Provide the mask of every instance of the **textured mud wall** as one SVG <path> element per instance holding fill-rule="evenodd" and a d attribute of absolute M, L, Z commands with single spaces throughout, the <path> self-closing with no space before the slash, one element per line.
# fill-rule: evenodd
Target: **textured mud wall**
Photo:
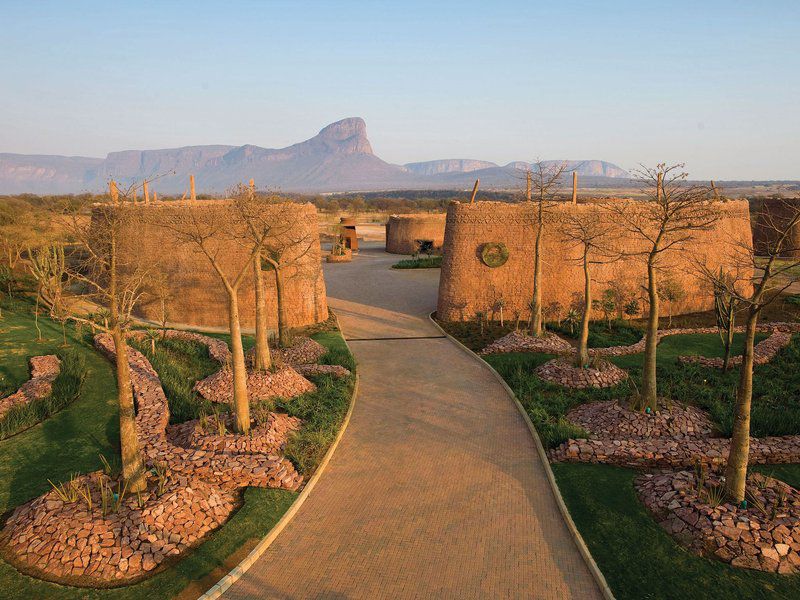
<path fill-rule="evenodd" d="M 777 238 L 778 233 L 775 228 L 784 229 L 798 209 L 800 209 L 800 199 L 758 199 L 752 201 L 750 205 L 753 229 L 753 242 L 756 253 L 760 255 L 766 255 L 765 251 Z M 796 226 L 791 230 L 788 240 L 784 243 L 785 251 L 780 255 L 789 258 L 800 258 L 800 227 Z"/>
<path fill-rule="evenodd" d="M 506 319 L 519 315 L 523 319 L 529 318 L 533 287 L 534 244 L 537 229 L 534 205 L 480 202 L 473 205 L 454 203 L 448 207 L 437 311 L 440 318 L 453 321 L 474 319 L 477 311 L 491 311 L 501 298 Z M 752 242 L 747 201 L 732 201 L 719 204 L 722 216 L 713 230 L 697 232 L 696 238 L 677 251 L 664 254 L 662 280 L 668 276 L 686 291 L 686 299 L 671 306 L 672 314 L 678 314 L 709 309 L 714 304 L 710 285 L 697 276 L 693 261 L 700 258 L 713 268 L 728 263 L 733 252 L 731 241 Z M 542 268 L 543 276 L 543 306 L 557 301 L 563 308 L 561 317 L 577 296 L 583 294 L 583 272 L 579 260 L 579 248 L 565 241 L 558 230 L 558 221 L 571 214 L 590 213 L 614 226 L 613 219 L 603 207 L 593 204 L 574 205 L 564 202 L 556 206 L 548 216 L 543 238 Z M 640 298 L 646 278 L 645 264 L 639 257 L 628 257 L 612 263 L 592 265 L 593 295 L 596 300 L 605 288 L 615 287 Z M 480 260 L 483 244 L 502 241 L 510 251 L 507 261 L 500 267 L 490 268 Z M 619 232 L 614 235 L 614 249 L 638 250 L 644 247 L 643 243 Z M 620 200 L 630 205 L 635 210 L 637 202 Z M 662 315 L 670 308 L 662 302 Z"/>
<path fill-rule="evenodd" d="M 437 250 L 441 248 L 444 240 L 446 214 L 409 214 L 407 215 L 390 215 L 386 225 L 386 252 L 400 254 L 413 254 L 417 249 L 417 240 L 432 240 Z"/>
<path fill-rule="evenodd" d="M 123 260 L 138 261 L 149 266 L 166 281 L 168 292 L 165 299 L 168 320 L 173 323 L 201 326 L 228 327 L 227 296 L 223 285 L 208 259 L 194 244 L 181 241 L 173 229 L 185 229 L 195 218 L 203 230 L 218 230 L 209 241 L 209 249 L 217 255 L 223 272 L 232 280 L 246 262 L 253 245 L 244 239 L 244 224 L 237 219 L 230 203 L 225 201 L 199 201 L 130 206 L 118 209 L 125 211 L 120 254 Z M 328 312 L 325 285 L 321 269 L 321 258 L 316 209 L 312 204 L 290 204 L 272 205 L 264 214 L 264 219 L 275 226 L 267 244 L 284 252 L 284 294 L 288 326 L 303 326 L 327 320 Z M 255 298 L 252 267 L 249 267 L 239 289 L 239 308 L 242 327 L 254 327 Z M 157 284 L 158 276 L 150 277 L 147 292 L 134 311 L 137 316 L 156 321 L 162 319 L 161 296 Z M 277 307 L 274 271 L 265 267 L 263 271 L 267 294 L 267 308 L 270 328 L 277 327 Z M 220 232 L 218 223 L 230 223 L 230 227 Z"/>

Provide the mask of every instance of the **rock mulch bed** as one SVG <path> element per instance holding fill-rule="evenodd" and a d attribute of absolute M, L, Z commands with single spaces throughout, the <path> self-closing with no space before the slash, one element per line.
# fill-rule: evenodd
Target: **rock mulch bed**
<path fill-rule="evenodd" d="M 612 363 L 605 361 L 597 361 L 596 367 L 577 367 L 567 358 L 556 358 L 541 365 L 534 370 L 535 375 L 548 382 L 575 389 L 612 387 L 627 379 L 627 373 Z"/>
<path fill-rule="evenodd" d="M 164 475 L 160 482 L 150 486 L 142 497 L 124 497 L 118 511 L 102 511 L 99 484 L 90 493 L 92 507 L 82 498 L 65 503 L 54 490 L 17 508 L 8 521 L 0 540 L 7 549 L 6 556 L 24 570 L 28 569 L 43 577 L 68 582 L 126 583 L 138 579 L 159 566 L 168 556 L 182 553 L 224 522 L 236 506 L 235 490 L 248 486 L 271 487 L 296 490 L 303 480 L 290 461 L 279 455 L 289 431 L 297 428 L 297 421 L 283 414 L 264 419 L 256 438 L 210 434 L 201 435 L 193 427 L 166 435 L 170 409 L 158 376 L 143 354 L 128 347 L 132 389 L 137 407 L 136 432 L 147 466 L 159 469 Z M 113 361 L 115 352 L 113 337 L 107 334 L 95 335 L 95 346 Z M 74 483 L 80 490 L 92 477 L 84 475 Z M 195 440 L 199 447 L 180 444 L 187 438 Z M 221 348 L 215 344 L 217 357 L 222 358 Z"/>
<path fill-rule="evenodd" d="M 669 437 L 679 440 L 687 438 L 708 437 L 714 433 L 714 426 L 705 413 L 696 407 L 672 403 L 671 407 L 662 406 L 662 410 L 649 414 L 632 410 L 616 401 L 606 401 L 582 404 L 569 411 L 566 416 L 568 420 L 580 426 L 597 438 L 638 438 Z"/>
<path fill-rule="evenodd" d="M 170 426 L 167 431 L 168 439 L 173 443 L 187 448 L 196 448 L 218 452 L 225 452 L 247 454 L 266 454 L 275 457 L 282 454 L 290 432 L 299 430 L 301 423 L 300 419 L 281 413 L 268 412 L 263 422 L 251 427 L 250 435 L 245 436 L 229 433 L 233 428 L 233 415 L 222 415 L 193 420 Z M 219 419 L 223 419 L 224 433 L 220 434 Z"/>
<path fill-rule="evenodd" d="M 247 371 L 247 386 L 249 401 L 254 402 L 277 397 L 290 398 L 316 390 L 316 386 L 306 379 L 290 366 L 284 366 L 274 371 L 259 372 Z M 232 396 L 233 376 L 231 368 L 224 368 L 219 371 L 195 384 L 194 389 L 203 397 L 213 402 L 220 403 L 229 403 Z"/>
<path fill-rule="evenodd" d="M 199 343 L 207 347 L 211 359 L 223 365 L 228 363 L 230 359 L 230 352 L 227 343 L 222 340 L 197 333 L 179 330 L 174 330 L 170 329 L 163 332 L 164 337 L 171 339 L 177 339 L 191 341 Z M 133 337 L 142 338 L 144 333 L 140 330 L 136 330 L 129 333 Z"/>
<path fill-rule="evenodd" d="M 568 342 L 557 335 L 552 333 L 548 333 L 541 337 L 534 337 L 520 331 L 513 331 L 503 337 L 496 340 L 479 352 L 480 355 L 484 355 L 514 352 L 532 352 L 552 354 L 562 354 L 574 352 L 574 347 Z"/>
<path fill-rule="evenodd" d="M 279 348 L 274 351 L 276 358 L 291 365 L 308 364 L 315 363 L 321 359 L 327 352 L 326 348 L 311 338 L 305 337 L 297 337 L 289 348 Z"/>
<path fill-rule="evenodd" d="M 60 361 L 56 355 L 33 356 L 29 361 L 31 378 L 20 386 L 16 392 L 0 400 L 0 419 L 4 417 L 9 410 L 16 406 L 25 404 L 48 397 L 52 391 L 52 384 L 60 372 Z"/>
<path fill-rule="evenodd" d="M 645 474 L 636 479 L 635 487 L 642 501 L 665 530 L 683 545 L 698 554 L 719 560 L 737 567 L 787 574 L 800 572 L 800 492 L 785 483 L 754 473 L 748 477 L 747 493 L 748 505 L 746 509 L 712 500 L 721 482 L 713 475 L 699 486 L 694 472 L 680 471 L 666 474 Z"/>
<path fill-rule="evenodd" d="M 765 364 L 773 359 L 780 351 L 791 343 L 791 333 L 775 329 L 769 337 L 755 345 L 753 351 L 753 360 L 756 365 L 760 365 Z M 711 358 L 699 356 L 680 356 L 679 360 L 684 363 L 695 363 L 706 367 L 715 368 L 723 368 L 723 358 Z M 742 365 L 742 356 L 738 355 L 730 358 L 729 365 L 734 366 Z"/>
<path fill-rule="evenodd" d="M 78 493 L 74 501 L 64 501 L 54 490 L 16 509 L 6 523 L 1 542 L 12 552 L 12 561 L 47 578 L 82 585 L 134 581 L 152 571 L 168 557 L 180 554 L 223 524 L 238 505 L 234 494 L 198 480 L 185 484 L 170 480 L 165 489 L 159 490 L 158 483 L 151 480 L 147 491 L 139 497 L 132 495 L 123 496 L 117 511 L 113 509 L 114 500 L 106 495 L 108 508 L 104 514 L 98 478 L 117 490 L 118 486 L 105 475 L 100 472 L 76 478 L 73 482 L 74 488 L 91 497 L 91 505 Z"/>
<path fill-rule="evenodd" d="M 681 440 L 666 438 L 627 438 L 605 439 L 569 439 L 558 447 L 547 451 L 551 462 L 587 462 L 637 468 L 687 468 L 699 461 L 712 466 L 722 465 L 728 455 L 730 440 L 725 438 L 686 438 Z M 800 462 L 800 436 L 783 436 L 779 437 L 751 438 L 749 464 L 784 464 Z"/>

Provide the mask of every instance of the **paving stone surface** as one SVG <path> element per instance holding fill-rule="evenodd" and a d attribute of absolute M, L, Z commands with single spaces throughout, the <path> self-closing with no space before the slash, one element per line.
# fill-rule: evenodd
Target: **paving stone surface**
<path fill-rule="evenodd" d="M 297 515 L 258 561 L 226 593 L 226 598 L 330 598 L 334 599 L 427 598 L 445 599 L 494 598 L 600 598 L 600 593 L 564 523 L 546 479 L 546 475 L 524 421 L 491 373 L 457 348 L 427 321 L 427 313 L 435 308 L 439 270 L 399 271 L 388 268 L 397 258 L 367 247 L 351 263 L 325 265 L 330 299 L 358 361 L 360 391 L 351 422 L 329 466 Z"/>

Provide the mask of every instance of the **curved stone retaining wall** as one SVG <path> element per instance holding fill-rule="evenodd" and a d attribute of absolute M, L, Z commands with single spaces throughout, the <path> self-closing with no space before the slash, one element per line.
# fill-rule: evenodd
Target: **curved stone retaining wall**
<path fill-rule="evenodd" d="M 391 215 L 386 224 L 386 252 L 409 255 L 414 254 L 418 248 L 418 240 L 432 240 L 435 250 L 440 251 L 444 241 L 446 214 L 402 214 L 400 215 Z"/>
<path fill-rule="evenodd" d="M 153 272 L 145 295 L 136 307 L 136 316 L 159 323 L 163 319 L 162 302 L 169 322 L 205 327 L 224 327 L 228 325 L 226 293 L 220 279 L 207 259 L 194 244 L 183 242 L 170 227 L 184 228 L 195 218 L 201 227 L 216 228 L 218 223 L 231 223 L 222 230 L 215 233 L 208 241 L 211 252 L 217 254 L 223 271 L 232 279 L 249 257 L 251 249 L 248 243 L 241 243 L 245 226 L 237 217 L 230 201 L 199 201 L 128 205 L 117 207 L 124 215 L 120 241 L 121 263 L 131 267 L 141 263 Z M 283 271 L 287 324 L 291 327 L 299 327 L 325 321 L 328 317 L 326 290 L 321 268 L 321 255 L 316 208 L 310 204 L 285 203 L 270 206 L 263 218 L 271 224 L 274 233 L 268 241 L 268 248 L 283 253 L 285 263 L 290 263 Z M 239 311 L 242 327 L 254 327 L 255 296 L 252 271 L 248 269 L 239 289 Z M 266 267 L 263 272 L 267 292 L 266 297 L 269 327 L 277 327 L 277 309 L 274 271 Z M 101 210 L 109 210 L 106 206 L 95 208 L 94 220 Z M 159 277 L 167 282 L 166 286 L 156 285 Z M 159 288 L 171 290 L 168 294 L 160 293 Z"/>
<path fill-rule="evenodd" d="M 52 384 L 60 372 L 60 361 L 56 355 L 33 356 L 29 361 L 31 378 L 20 387 L 18 391 L 0 400 L 0 420 L 14 407 L 26 404 L 32 401 L 46 398 L 52 393 Z"/>
<path fill-rule="evenodd" d="M 472 320 L 479 311 L 490 311 L 500 298 L 504 301 L 504 311 L 509 319 L 518 314 L 525 320 L 530 312 L 529 305 L 533 291 L 534 246 L 537 228 L 536 206 L 532 203 L 479 202 L 471 205 L 454 202 L 448 206 L 437 311 L 437 318 L 444 321 Z M 693 273 L 691 261 L 702 256 L 712 270 L 732 262 L 733 243 L 752 244 L 747 201 L 730 201 L 718 204 L 722 217 L 711 231 L 697 232 L 695 240 L 684 245 L 682 250 L 664 254 L 662 265 L 687 293 L 685 299 L 671 307 L 674 315 L 711 308 L 713 297 L 710 287 Z M 598 221 L 606 220 L 613 227 L 613 217 L 603 205 L 558 203 L 548 215 L 543 240 L 543 301 L 545 305 L 557 302 L 567 311 L 575 293 L 583 293 L 583 274 L 578 259 L 579 248 L 564 241 L 557 228 L 559 220 L 573 214 L 590 214 Z M 595 293 L 597 298 L 610 283 L 634 291 L 639 290 L 645 278 L 645 266 L 637 256 L 593 267 L 593 277 L 597 283 Z M 481 249 L 487 243 L 504 243 L 509 252 L 507 262 L 492 269 L 481 260 Z M 642 242 L 622 233 L 614 236 L 615 249 L 633 252 L 645 249 Z M 628 200 L 616 200 L 635 212 L 642 203 Z"/>

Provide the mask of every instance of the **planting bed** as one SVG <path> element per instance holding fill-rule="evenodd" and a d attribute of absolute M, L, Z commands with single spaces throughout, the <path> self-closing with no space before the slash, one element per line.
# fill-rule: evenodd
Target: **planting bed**
<path fill-rule="evenodd" d="M 567 358 L 556 358 L 537 367 L 534 372 L 538 376 L 545 381 L 574 389 L 612 387 L 619 384 L 627 378 L 627 373 L 612 363 L 605 361 L 597 361 L 593 367 L 577 367 Z"/>
<path fill-rule="evenodd" d="M 33 356 L 29 361 L 31 378 L 20 386 L 18 391 L 0 400 L 0 420 L 13 408 L 30 403 L 30 402 L 48 397 L 52 390 L 52 384 L 60 372 L 60 361 L 56 355 Z"/>

